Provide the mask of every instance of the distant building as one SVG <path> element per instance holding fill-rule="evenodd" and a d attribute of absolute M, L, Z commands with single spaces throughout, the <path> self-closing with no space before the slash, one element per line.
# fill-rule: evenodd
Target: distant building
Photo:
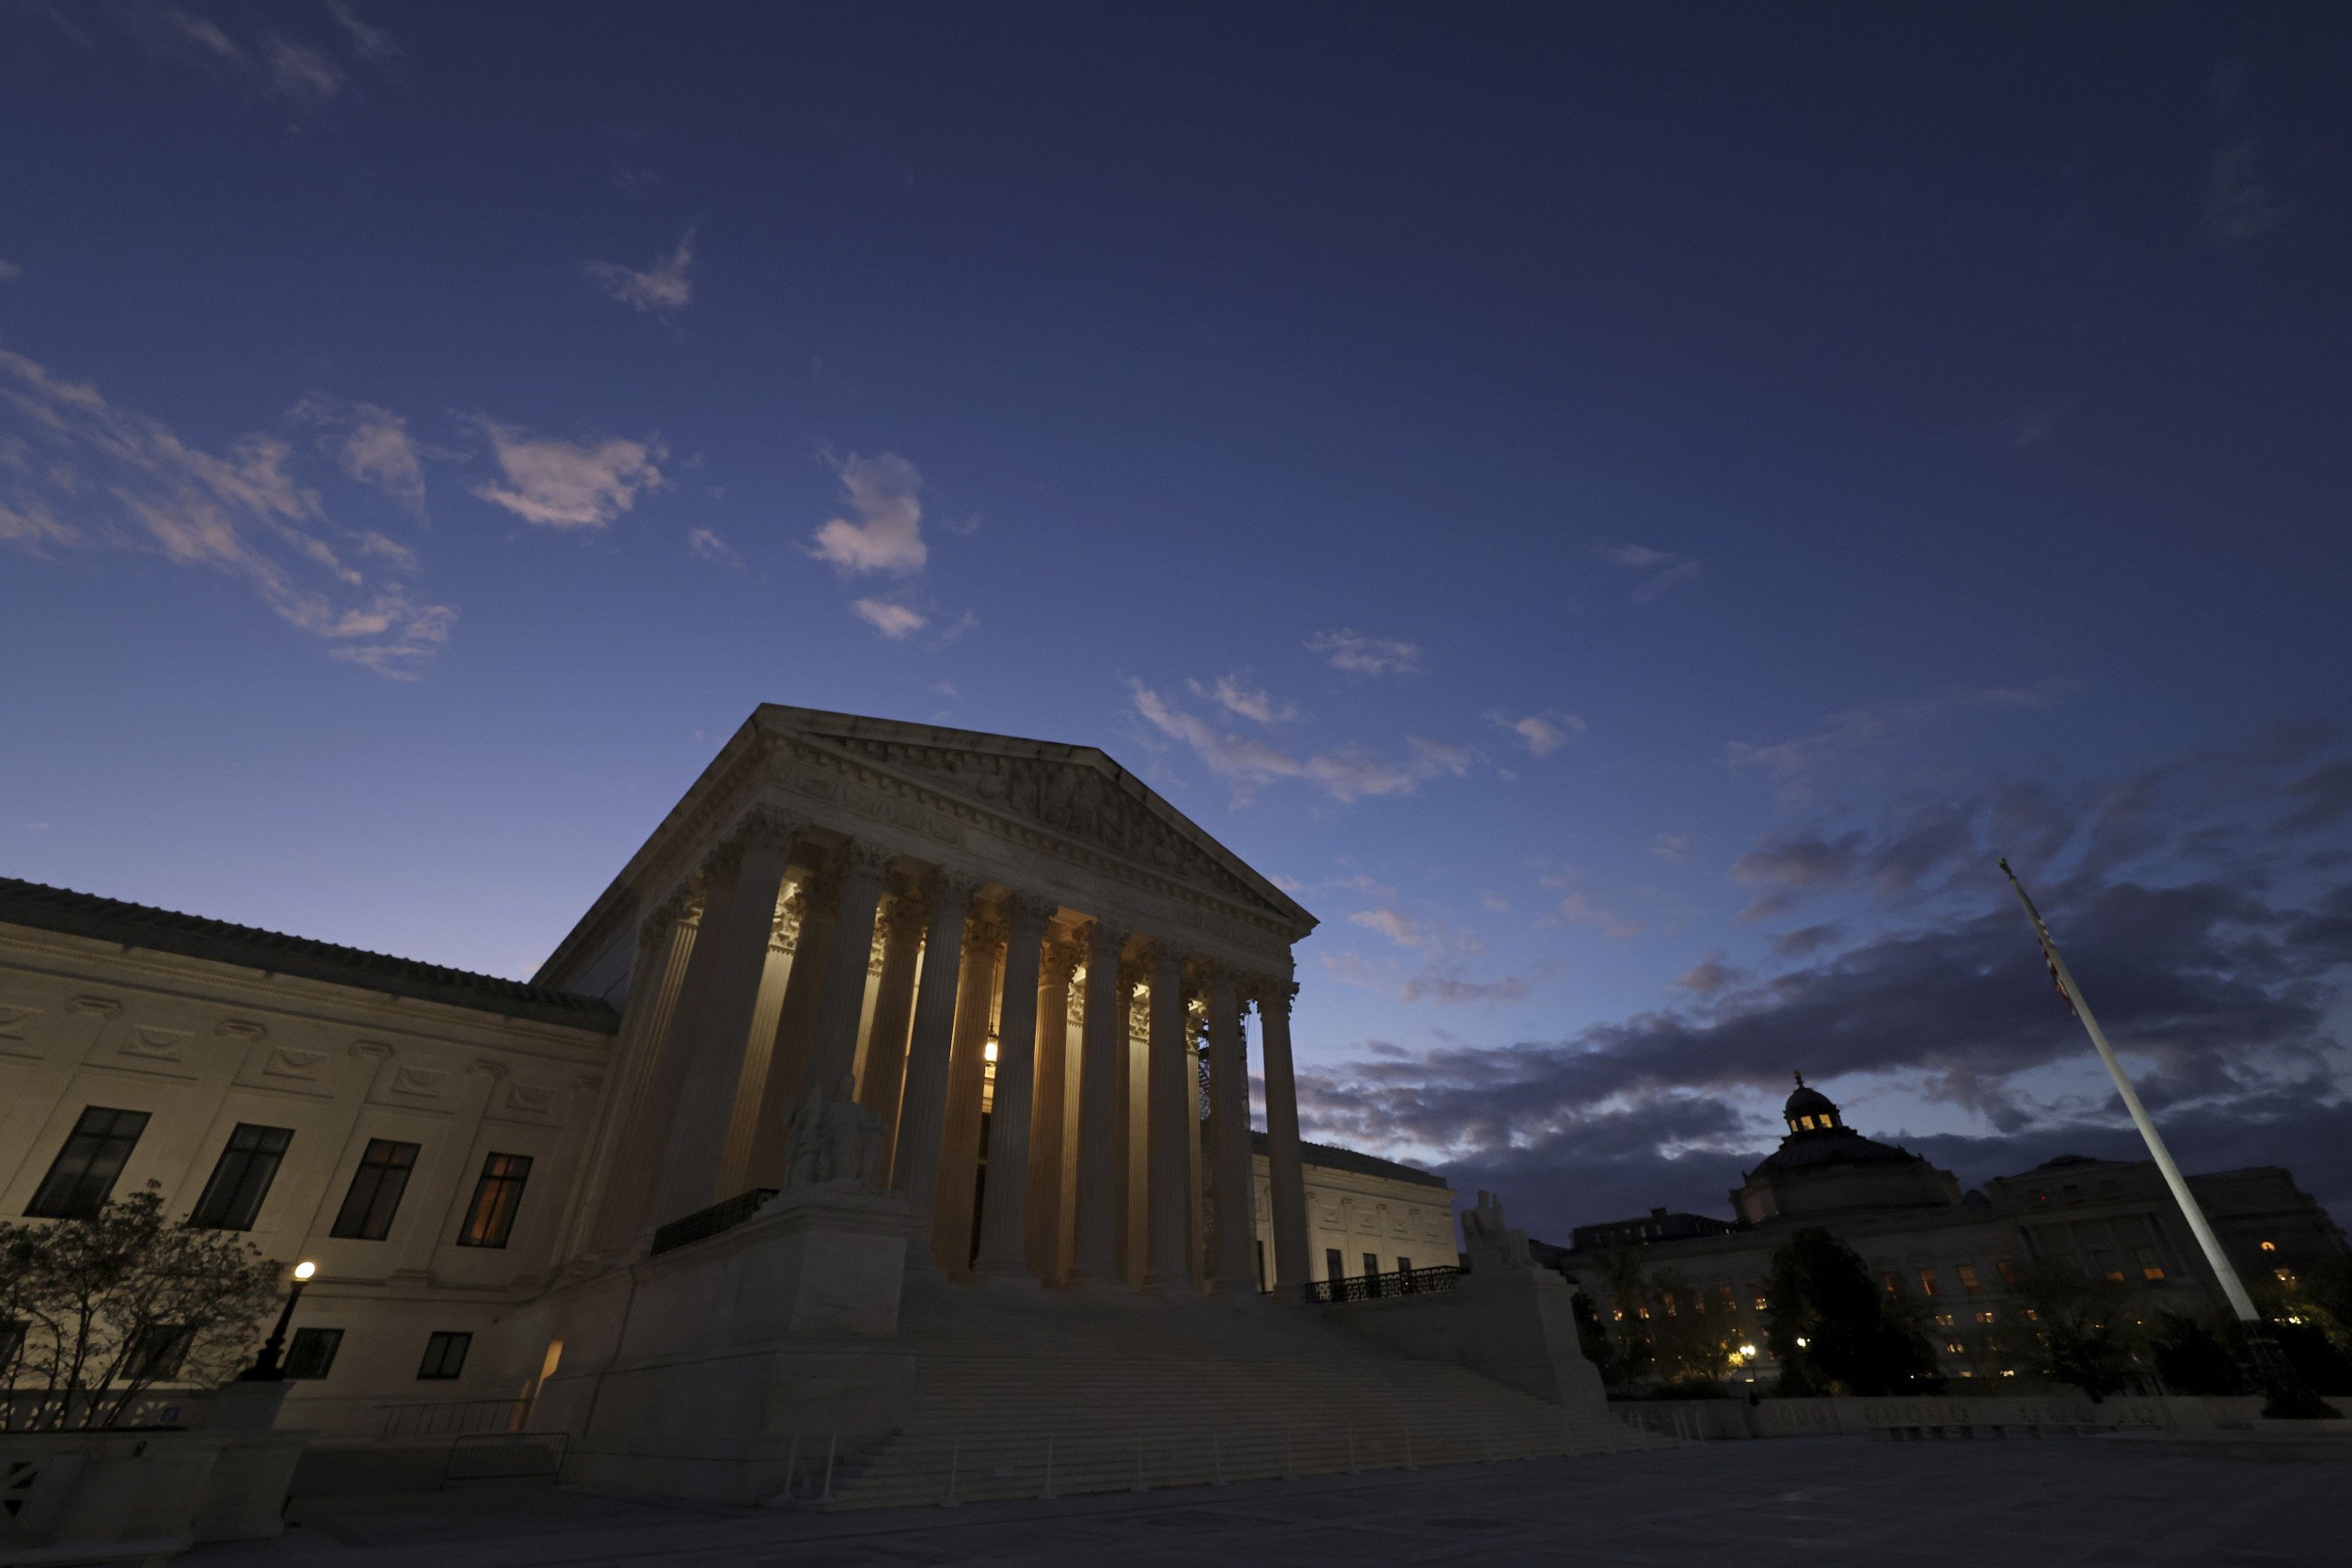
<path fill-rule="evenodd" d="M 1736 1222 L 1653 1210 L 1648 1217 L 1576 1227 L 1570 1248 L 1540 1247 L 1537 1255 L 1584 1288 L 1606 1317 L 1691 1313 L 1713 1319 L 1722 1341 L 1764 1347 L 1772 1257 L 1800 1227 L 1826 1228 L 1862 1257 L 1884 1291 L 1915 1307 L 1947 1377 L 1962 1379 L 2020 1376 L 2030 1361 L 2031 1335 L 2015 1286 L 2026 1272 L 2051 1263 L 2129 1283 L 2146 1293 L 2149 1307 L 2201 1315 L 2225 1306 L 2217 1281 L 2153 1162 L 2111 1162 L 2071 1154 L 1964 1193 L 1954 1176 L 1908 1150 L 1865 1137 L 1846 1125 L 1836 1104 L 1800 1079 L 1783 1112 L 1788 1130 L 1779 1146 L 1729 1194 Z M 2296 1272 L 2345 1253 L 2345 1236 L 2284 1168 L 2263 1165 L 2188 1178 L 2225 1251 L 2246 1279 L 2291 1282 Z M 1640 1301 L 1617 1301 L 1607 1278 L 1613 1253 L 1634 1246 L 1653 1287 Z M 1732 1376 L 1761 1379 L 1773 1369 L 1762 1354 Z"/>

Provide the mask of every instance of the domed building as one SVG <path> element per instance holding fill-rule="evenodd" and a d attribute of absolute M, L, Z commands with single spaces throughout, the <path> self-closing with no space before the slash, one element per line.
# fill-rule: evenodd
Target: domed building
<path fill-rule="evenodd" d="M 1819 1226 L 1856 1251 L 1882 1290 L 1920 1324 L 1948 1378 L 2030 1377 L 2033 1331 L 2018 1285 L 2029 1271 L 2053 1265 L 2130 1285 L 2151 1309 L 2199 1315 L 2222 1307 L 2219 1290 L 2153 1164 L 2065 1155 L 1971 1192 L 1922 1156 L 1854 1131 L 1836 1103 L 1800 1075 L 1782 1110 L 1786 1131 L 1777 1147 L 1730 1192 L 1734 1220 L 1654 1209 L 1645 1217 L 1578 1226 L 1566 1249 L 1533 1243 L 1534 1254 L 1584 1290 L 1608 1321 L 1637 1317 L 1693 1318 L 1726 1354 L 1724 1375 L 1735 1382 L 1769 1384 L 1775 1370 L 1766 1347 L 1772 1258 L 1799 1228 Z M 2344 1256 L 2345 1241 L 2328 1214 L 2279 1166 L 2194 1175 L 2189 1182 L 2243 1277 L 2292 1281 L 2296 1272 Z M 1629 1248 L 1638 1259 L 1639 1291 L 1620 1297 Z"/>
<path fill-rule="evenodd" d="M 1743 1184 L 1729 1195 L 1738 1216 L 1752 1226 L 1778 1217 L 1809 1218 L 1852 1211 L 1947 1207 L 1963 1201 L 1957 1178 L 1903 1148 L 1867 1138 L 1845 1124 L 1836 1103 L 1819 1090 L 1806 1085 L 1798 1071 L 1795 1090 L 1783 1107 L 1788 1132 L 1777 1149 L 1752 1171 L 1743 1172 Z"/>

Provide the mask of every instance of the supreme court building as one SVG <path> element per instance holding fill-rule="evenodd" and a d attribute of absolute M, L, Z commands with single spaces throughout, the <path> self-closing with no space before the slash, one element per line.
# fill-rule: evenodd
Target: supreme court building
<path fill-rule="evenodd" d="M 804 1429 L 880 1453 L 970 1417 L 974 1323 L 995 1323 L 991 1364 L 1050 1338 L 1132 1400 L 1243 1399 L 1264 1376 L 1235 1369 L 1268 1348 L 1301 1402 L 1342 1421 L 1358 1396 L 1474 1412 L 1489 1434 L 1540 1406 L 1599 1418 L 1589 1366 L 1559 1353 L 1566 1291 L 1495 1232 L 1475 1291 L 1371 1305 L 1347 1321 L 1301 1300 L 1308 1282 L 1359 1275 L 1456 1285 L 1454 1196 L 1440 1177 L 1301 1140 L 1291 1055 L 1292 946 L 1316 924 L 1303 908 L 1096 749 L 767 705 L 751 716 L 527 984 L 448 970 L 19 882 L 0 884 L 0 1202 L 8 1213 L 66 1218 L 150 1180 L 190 1223 L 248 1232 L 271 1258 L 315 1260 L 288 1365 L 299 1382 L 280 1421 L 353 1438 L 523 1425 L 570 1432 L 578 1480 L 629 1490 L 734 1497 L 767 1496 Z M 1470 1373 L 1461 1333 L 1426 1326 L 1472 1307 L 1510 1324 L 1470 1338 L 1521 1348 Z M 1077 1418 L 1027 1374 L 982 1402 L 1000 1426 L 1025 1400 L 1066 1433 Z M 1250 1126 L 1251 1068 L 1263 1073 L 1266 1126 Z M 1193 1305 L 1150 1322 L 1118 1301 Z M 1186 1363 L 1173 1392 L 1150 1384 L 1171 1355 Z"/>

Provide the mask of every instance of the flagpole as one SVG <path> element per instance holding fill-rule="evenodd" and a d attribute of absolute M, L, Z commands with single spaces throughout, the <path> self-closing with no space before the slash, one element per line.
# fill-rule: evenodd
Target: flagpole
<path fill-rule="evenodd" d="M 2259 1323 L 2262 1320 L 2234 1268 L 2221 1247 L 2205 1216 L 2126 1075 L 2118 1057 L 2074 982 L 2040 914 L 2005 858 L 1998 863 L 2031 921 L 2046 961 L 2062 996 L 2086 1029 L 2238 1320 Z"/>

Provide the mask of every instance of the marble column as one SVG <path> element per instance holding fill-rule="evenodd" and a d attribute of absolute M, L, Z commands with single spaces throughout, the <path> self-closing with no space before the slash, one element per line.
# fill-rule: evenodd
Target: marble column
<path fill-rule="evenodd" d="M 892 1170 L 892 1148 L 898 1117 L 909 1047 L 910 1022 L 927 913 L 919 898 L 894 895 L 882 924 L 885 944 L 874 1014 L 868 1030 L 866 1063 L 857 1096 L 859 1103 L 880 1119 L 882 1134 L 882 1171 Z"/>
<path fill-rule="evenodd" d="M 747 1188 L 779 1187 L 788 1167 L 790 1117 L 805 1093 L 811 1037 L 831 948 L 831 937 L 838 903 L 838 880 L 830 867 L 803 875 L 781 910 L 778 938 L 789 960 L 782 1001 L 775 1017 L 768 1074 L 763 1087 L 745 1173 Z"/>
<path fill-rule="evenodd" d="M 700 922 L 700 897 L 680 894 L 661 905 L 643 924 L 624 1008 L 622 1061 L 605 1085 L 599 1116 L 604 1131 L 583 1200 L 582 1253 L 604 1254 L 621 1248 L 647 1225 L 644 1201 L 649 1172 L 666 1137 L 666 1086 L 675 1076 L 662 1071 L 661 1054 Z"/>
<path fill-rule="evenodd" d="M 1126 933 L 1097 918 L 1086 930 L 1086 1001 L 1080 1050 L 1076 1174 L 1072 1196 L 1075 1205 L 1071 1277 L 1073 1283 L 1101 1284 L 1122 1278 L 1116 1253 L 1116 1202 L 1124 1186 L 1117 1178 L 1119 1096 L 1121 1082 L 1120 1060 L 1126 1046 L 1129 983 L 1121 972 Z"/>
<path fill-rule="evenodd" d="M 1306 1197 L 1290 1029 L 1290 1012 L 1298 987 L 1285 976 L 1261 980 L 1253 990 L 1261 1017 L 1263 1067 L 1267 1105 L 1270 1190 L 1275 1259 L 1273 1275 L 1278 1300 L 1302 1301 L 1301 1287 L 1310 1280 Z"/>
<path fill-rule="evenodd" d="M 944 869 L 933 876 L 928 889 L 928 928 L 911 1033 L 906 1080 L 891 1158 L 891 1187 L 909 1200 L 918 1240 L 925 1236 L 936 1196 L 948 1088 L 951 1047 L 958 1009 L 958 970 L 962 961 L 964 927 L 976 879 Z"/>
<path fill-rule="evenodd" d="M 1040 969 L 1043 930 L 1055 906 L 1044 900 L 1016 893 L 1009 901 L 1009 922 L 993 1109 L 989 1117 L 987 1182 L 982 1198 L 981 1236 L 974 1271 L 991 1279 L 1034 1283 L 1026 1259 L 1028 1180 L 1036 1075 Z"/>
<path fill-rule="evenodd" d="M 725 844 L 712 853 L 704 867 L 705 914 L 686 973 L 664 1054 L 674 1059 L 678 1086 L 663 1158 L 654 1187 L 653 1221 L 658 1225 L 691 1214 L 729 1195 L 715 1190 L 723 1150 L 739 1095 L 760 1093 L 760 1083 L 746 1084 L 751 1028 L 788 861 L 800 823 L 756 808 Z M 755 1065 L 764 1072 L 765 1054 Z"/>
<path fill-rule="evenodd" d="M 1066 1151 L 1070 1006 L 1073 975 L 1082 957 L 1082 948 L 1065 940 L 1051 940 L 1041 954 L 1037 997 L 1038 1042 L 1030 1141 L 1025 1252 L 1031 1273 L 1047 1283 L 1058 1283 L 1062 1273 L 1061 1255 L 1064 1206 L 1063 1176 Z"/>
<path fill-rule="evenodd" d="M 986 1077 L 985 1049 L 995 1007 L 995 974 L 1006 931 L 993 911 L 977 911 L 966 926 L 958 987 L 958 1000 L 932 1224 L 932 1244 L 939 1268 L 958 1275 L 967 1270 L 973 1258 L 974 1214 Z"/>
<path fill-rule="evenodd" d="M 1191 1288 L 1187 1140 L 1197 1140 L 1197 1085 L 1192 1075 L 1187 1010 L 1183 990 L 1184 955 L 1163 940 L 1154 943 L 1150 964 L 1150 1036 L 1148 1064 L 1148 1204 L 1149 1232 L 1146 1289 L 1177 1294 Z"/>
<path fill-rule="evenodd" d="M 804 926 L 805 877 L 788 885 L 777 911 L 754 1017 L 741 1093 L 738 1097 L 722 1159 L 717 1190 L 730 1195 L 772 1183 L 755 1175 L 769 1089 L 779 1075 L 776 1054 L 780 1020 L 797 967 L 798 934 Z"/>
<path fill-rule="evenodd" d="M 1249 1109 L 1246 1060 L 1235 976 L 1228 965 L 1218 964 L 1208 977 L 1207 1011 L 1210 1080 L 1215 1252 L 1211 1261 L 1212 1283 L 1221 1293 L 1253 1293 L 1256 1288 L 1253 1199 L 1254 1182 L 1249 1133 Z"/>
<path fill-rule="evenodd" d="M 807 1082 L 830 1097 L 838 1093 L 852 1075 L 868 975 L 868 963 L 879 906 L 893 855 L 886 847 L 853 838 L 843 845 L 837 862 L 840 877 L 834 930 L 811 1037 Z"/>

